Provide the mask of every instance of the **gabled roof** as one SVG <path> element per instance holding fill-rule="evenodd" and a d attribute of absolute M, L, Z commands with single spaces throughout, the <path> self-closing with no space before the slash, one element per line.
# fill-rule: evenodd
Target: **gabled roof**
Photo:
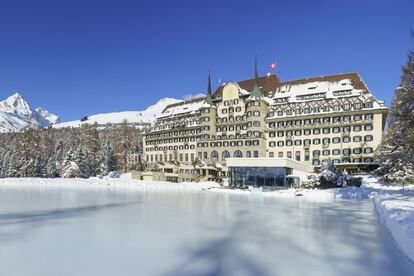
<path fill-rule="evenodd" d="M 338 83 L 345 80 L 349 80 L 355 90 L 356 89 L 365 91 L 369 91 L 367 87 L 358 73 L 354 72 L 350 72 L 352 73 L 347 73 L 307 78 L 295 80 L 285 81 L 282 82 L 277 75 L 266 76 L 258 78 L 259 86 L 263 96 L 270 98 L 273 98 L 278 91 L 278 87 L 286 87 L 310 83 L 321 82 Z M 255 78 L 250 79 L 237 82 L 240 88 L 249 92 L 252 92 L 256 82 Z M 222 98 L 222 94 L 224 85 L 218 87 L 213 96 L 213 99 Z M 290 96 L 288 94 L 286 97 Z"/>
<path fill-rule="evenodd" d="M 166 106 L 164 110 L 162 112 L 160 117 L 163 117 L 167 115 L 174 115 L 187 112 L 192 111 L 199 108 L 203 103 L 205 101 L 206 97 L 198 97 L 200 98 L 196 98 L 189 100 L 183 101 Z"/>
<path fill-rule="evenodd" d="M 272 95 L 279 85 L 280 80 L 279 79 L 277 75 L 269 75 L 271 76 L 266 76 L 258 78 L 259 87 L 261 88 L 262 93 L 266 96 L 268 96 L 269 91 L 270 93 L 271 91 Z M 253 89 L 256 82 L 255 78 L 251 79 L 250 79 L 237 82 L 240 88 L 249 92 L 251 92 Z M 213 98 L 222 98 L 222 94 L 224 85 L 218 87 L 213 96 Z"/>
<path fill-rule="evenodd" d="M 303 84 L 315 82 L 323 82 L 321 81 L 330 82 L 339 82 L 343 80 L 348 79 L 352 82 L 351 83 L 355 89 L 367 90 L 367 88 L 365 84 L 357 72 L 351 72 L 351 73 L 347 73 L 331 75 L 315 77 L 288 81 L 280 82 L 280 86 L 293 85 Z"/>

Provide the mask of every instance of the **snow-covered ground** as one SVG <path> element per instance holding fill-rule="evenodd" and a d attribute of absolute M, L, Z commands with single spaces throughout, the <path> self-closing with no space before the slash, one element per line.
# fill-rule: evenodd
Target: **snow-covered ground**
<path fill-rule="evenodd" d="M 369 200 L 334 200 L 334 198 L 366 198 L 369 193 L 383 189 L 375 183 L 367 183 L 363 189 L 349 188 L 340 190 L 312 191 L 301 191 L 301 197 L 293 190 L 265 193 L 221 189 L 215 182 L 195 183 L 144 182 L 129 179 L 127 175 L 117 179 L 0 179 L 0 275 L 195 275 L 414 275 L 414 266 L 402 255 L 389 235 L 381 225 Z"/>

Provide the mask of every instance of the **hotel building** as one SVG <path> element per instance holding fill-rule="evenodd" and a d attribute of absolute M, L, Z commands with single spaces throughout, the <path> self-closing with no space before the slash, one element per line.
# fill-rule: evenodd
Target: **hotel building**
<path fill-rule="evenodd" d="M 228 175 L 233 184 L 261 183 L 263 185 L 287 185 L 287 176 L 296 174 L 299 178 L 311 171 L 318 170 L 324 161 L 333 160 L 337 166 L 350 172 L 360 172 L 375 168 L 374 153 L 381 141 L 387 114 L 387 110 L 383 101 L 377 100 L 357 73 L 349 73 L 286 81 L 282 81 L 275 75 L 259 77 L 256 69 L 254 79 L 224 83 L 212 94 L 210 76 L 208 82 L 208 93 L 205 97 L 168 105 L 153 125 L 145 130 L 143 141 L 144 149 L 144 159 L 148 168 L 164 172 L 171 177 L 167 180 L 181 181 L 199 179 L 213 179 Z"/>

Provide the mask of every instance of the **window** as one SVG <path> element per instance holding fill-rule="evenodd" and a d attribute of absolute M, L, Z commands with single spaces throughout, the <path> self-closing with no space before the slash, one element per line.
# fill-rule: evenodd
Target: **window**
<path fill-rule="evenodd" d="M 302 140 L 295 140 L 295 145 L 298 146 L 302 145 Z"/>
<path fill-rule="evenodd" d="M 323 138 L 322 142 L 325 146 L 326 145 L 330 144 L 330 138 Z"/>
<path fill-rule="evenodd" d="M 315 135 L 319 135 L 320 133 L 320 129 L 316 128 L 317 129 L 313 129 L 313 134 Z"/>
<path fill-rule="evenodd" d="M 234 157 L 237 158 L 242 158 L 242 152 L 240 150 L 236 150 L 234 153 Z"/>
<path fill-rule="evenodd" d="M 254 151 L 254 158 L 258 158 L 259 156 L 259 152 L 258 151 Z"/>
<path fill-rule="evenodd" d="M 364 153 L 367 153 L 368 154 L 373 152 L 373 148 L 371 147 L 368 147 L 364 148 Z"/>
<path fill-rule="evenodd" d="M 369 141 L 373 141 L 373 136 L 371 135 L 367 135 L 364 137 L 364 141 L 369 142 Z"/>
<path fill-rule="evenodd" d="M 311 144 L 311 140 L 309 139 L 305 139 L 304 141 L 304 145 L 307 146 L 309 146 Z"/>
<path fill-rule="evenodd" d="M 305 129 L 304 131 L 304 135 L 310 135 L 311 134 L 311 130 L 309 129 Z"/>
<path fill-rule="evenodd" d="M 372 131 L 373 129 L 373 125 L 369 124 L 370 125 L 365 125 L 364 128 L 365 131 Z"/>
<path fill-rule="evenodd" d="M 320 139 L 318 138 L 314 139 L 313 140 L 313 144 L 315 145 L 319 145 L 320 143 Z"/>
<path fill-rule="evenodd" d="M 218 152 L 214 150 L 211 152 L 211 160 L 218 161 Z"/>
<path fill-rule="evenodd" d="M 355 125 L 353 128 L 354 131 L 357 132 L 361 131 L 362 130 L 362 126 L 360 125 Z"/>
<path fill-rule="evenodd" d="M 354 142 L 361 142 L 362 140 L 362 136 L 354 136 L 353 139 Z"/>
<path fill-rule="evenodd" d="M 351 108 L 350 104 L 348 103 L 346 104 L 344 104 L 343 108 L 345 111 L 349 111 Z"/>
<path fill-rule="evenodd" d="M 330 150 L 323 150 L 322 153 L 323 156 L 327 156 L 330 155 Z"/>
<path fill-rule="evenodd" d="M 365 108 L 372 108 L 373 106 L 373 102 L 366 102 L 365 104 Z"/>
<path fill-rule="evenodd" d="M 332 139 L 332 143 L 336 144 L 339 143 L 340 143 L 340 137 L 335 137 Z"/>
<path fill-rule="evenodd" d="M 277 142 L 272 141 L 270 142 L 269 143 L 269 147 L 275 147 L 276 143 Z"/>
<path fill-rule="evenodd" d="M 295 136 L 301 136 L 302 132 L 301 130 L 296 130 L 295 132 Z"/>
<path fill-rule="evenodd" d="M 329 134 L 330 132 L 330 128 L 323 128 L 323 134 Z"/>
<path fill-rule="evenodd" d="M 305 161 L 309 161 L 310 159 L 310 155 L 309 151 L 305 151 L 304 155 L 304 159 Z"/>
<path fill-rule="evenodd" d="M 292 159 L 292 153 L 293 152 L 289 151 L 287 153 L 287 158 Z"/>
<path fill-rule="evenodd" d="M 354 154 L 361 154 L 362 152 L 362 148 L 354 148 L 353 151 Z"/>
<path fill-rule="evenodd" d="M 269 158 L 273 158 L 274 156 L 274 152 L 269 152 Z"/>
<path fill-rule="evenodd" d="M 320 160 L 315 159 L 315 160 L 312 161 L 313 166 L 319 166 L 320 164 Z"/>
<path fill-rule="evenodd" d="M 278 152 L 278 156 L 279 158 L 283 158 L 283 152 Z"/>
<path fill-rule="evenodd" d="M 373 114 L 365 114 L 365 120 L 370 121 L 374 120 L 373 119 Z"/>
<path fill-rule="evenodd" d="M 332 127 L 332 132 L 335 133 L 339 133 L 340 132 L 340 128 L 338 127 L 334 127 L 333 129 Z"/>
<path fill-rule="evenodd" d="M 333 151 L 332 149 L 332 154 L 335 155 L 340 155 L 340 149 L 334 149 Z"/>
<path fill-rule="evenodd" d="M 351 149 L 347 148 L 345 149 L 343 149 L 343 155 L 345 156 L 349 156 L 351 153 Z"/>
<path fill-rule="evenodd" d="M 283 147 L 284 145 L 284 141 L 278 141 L 277 144 L 278 147 Z"/>
<path fill-rule="evenodd" d="M 318 150 L 314 150 L 312 153 L 312 154 L 314 158 L 318 158 L 320 155 L 320 151 Z"/>
<path fill-rule="evenodd" d="M 295 155 L 295 159 L 296 161 L 300 161 L 301 159 L 301 152 L 300 151 L 296 151 Z"/>
<path fill-rule="evenodd" d="M 226 151 L 223 151 L 222 155 L 222 159 L 223 161 L 230 157 L 230 155 L 229 151 L 225 150 Z"/>
<path fill-rule="evenodd" d="M 343 139 L 343 143 L 349 143 L 351 140 L 349 136 L 344 136 Z"/>
<path fill-rule="evenodd" d="M 246 153 L 246 157 L 249 158 L 251 158 L 251 151 L 247 151 Z"/>
<path fill-rule="evenodd" d="M 359 115 L 354 115 L 354 121 L 361 121 L 362 119 L 362 115 L 358 114 Z"/>
<path fill-rule="evenodd" d="M 293 144 L 292 140 L 287 140 L 286 142 L 286 146 L 292 146 Z"/>

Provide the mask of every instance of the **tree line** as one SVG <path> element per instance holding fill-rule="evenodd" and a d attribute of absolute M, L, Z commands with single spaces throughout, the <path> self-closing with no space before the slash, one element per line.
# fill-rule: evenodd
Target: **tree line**
<path fill-rule="evenodd" d="M 112 126 L 84 125 L 78 128 L 41 128 L 37 129 L 28 128 L 16 133 L 6 133 L 0 134 L 0 177 L 46 177 L 50 178 L 59 177 L 80 177 L 85 178 L 93 176 L 104 175 L 116 170 L 126 171 L 128 154 L 139 152 L 142 147 L 140 130 L 130 125 L 125 121 L 119 126 Z"/>

